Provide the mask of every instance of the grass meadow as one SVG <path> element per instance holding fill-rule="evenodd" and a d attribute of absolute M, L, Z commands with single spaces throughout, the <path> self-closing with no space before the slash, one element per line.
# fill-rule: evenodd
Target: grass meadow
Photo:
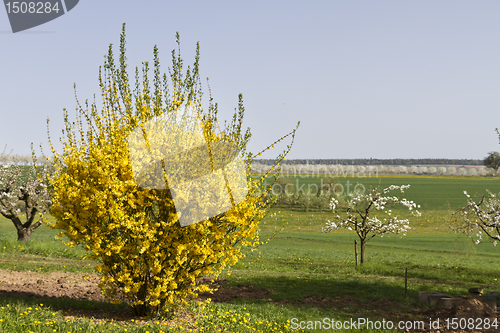
<path fill-rule="evenodd" d="M 366 187 L 409 184 L 413 185 L 405 193 L 405 197 L 421 205 L 422 217 L 410 219 L 411 231 L 404 238 L 394 235 L 374 238 L 366 244 L 366 264 L 355 266 L 354 243 L 358 236 L 350 232 L 321 233 L 322 228 L 327 220 L 332 218 L 332 212 L 283 208 L 274 208 L 269 216 L 261 222 L 263 245 L 256 251 L 247 253 L 247 257 L 222 274 L 230 287 L 248 285 L 273 291 L 266 299 L 237 298 L 228 303 L 212 303 L 203 308 L 193 303 L 184 309 L 174 318 L 141 318 L 126 321 L 100 320 L 76 316 L 70 319 L 64 316 L 64 311 L 70 308 L 75 311 L 108 311 L 124 309 L 124 305 L 80 300 L 0 297 L 0 332 L 248 332 L 350 332 L 354 330 L 310 329 L 295 329 L 300 322 L 332 320 L 348 321 L 352 319 L 365 318 L 373 321 L 390 320 L 396 324 L 401 320 L 410 320 L 408 316 L 412 309 L 428 307 L 416 302 L 417 292 L 434 290 L 453 295 L 467 294 L 467 288 L 480 287 L 487 292 L 500 290 L 500 249 L 487 242 L 475 246 L 467 236 L 452 233 L 446 223 L 449 210 L 459 209 L 465 202 L 463 191 L 481 194 L 487 189 L 500 193 L 500 184 L 497 179 L 446 177 L 343 177 L 336 179 L 342 185 L 361 183 Z M 34 232 L 32 243 L 17 244 L 15 229 L 9 220 L 0 217 L 0 270 L 52 272 L 57 271 L 91 273 L 94 262 L 88 259 L 81 260 L 85 252 L 78 247 L 69 248 L 53 237 L 59 232 L 43 226 Z M 298 184 L 314 184 L 322 179 L 318 177 L 301 177 Z M 408 293 L 405 299 L 405 272 L 408 268 Z M 392 332 L 391 330 L 357 329 L 366 332 Z"/>
<path fill-rule="evenodd" d="M 365 176 L 339 177 L 335 177 L 335 182 L 340 185 L 334 187 L 335 193 L 340 194 L 352 193 L 355 189 L 360 190 L 373 188 L 380 185 L 383 188 L 392 185 L 412 185 L 405 192 L 405 197 L 421 205 L 422 211 L 431 210 L 439 210 L 458 209 L 462 207 L 466 204 L 466 198 L 463 192 L 466 191 L 472 196 L 486 194 L 486 188 L 494 193 L 500 193 L 500 182 L 498 178 L 476 177 L 444 176 L 385 176 L 363 175 Z M 323 183 L 325 184 L 334 177 L 325 177 L 319 176 L 305 175 L 294 177 L 283 177 L 290 178 L 295 187 L 305 191 L 309 188 L 314 192 L 319 184 Z M 271 179 L 269 176 L 269 184 Z"/>

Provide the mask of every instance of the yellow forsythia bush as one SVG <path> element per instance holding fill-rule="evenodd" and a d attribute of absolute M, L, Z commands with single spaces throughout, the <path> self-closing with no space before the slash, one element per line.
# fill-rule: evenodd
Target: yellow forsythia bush
<path fill-rule="evenodd" d="M 132 168 L 128 138 L 133 131 L 144 126 L 147 121 L 167 115 L 175 115 L 189 107 L 196 109 L 203 135 L 208 143 L 226 142 L 237 148 L 244 158 L 247 172 L 253 159 L 251 153 L 244 153 L 250 135 L 249 131 L 242 132 L 241 127 L 244 111 L 241 95 L 238 107 L 231 122 L 220 129 L 217 117 L 217 105 L 210 100 L 207 112 L 202 111 L 200 82 L 198 70 L 199 52 L 198 46 L 193 67 L 183 71 L 183 62 L 178 52 L 172 51 L 172 65 L 168 74 L 161 75 L 157 47 L 154 48 L 154 70 L 153 87 L 148 83 L 149 63 L 143 63 L 141 80 L 137 67 L 135 73 L 135 89 L 131 90 L 128 77 L 125 53 L 125 24 L 121 36 L 119 66 L 115 65 L 111 45 L 104 66 L 98 70 L 103 109 L 99 112 L 96 102 L 83 108 L 78 102 L 76 122 L 71 122 L 65 110 L 65 127 L 62 140 L 63 152 L 59 153 L 53 148 L 55 174 L 51 180 L 53 191 L 51 214 L 57 219 L 53 227 L 62 230 L 60 236 L 67 236 L 72 244 L 82 244 L 99 263 L 94 269 L 102 273 L 100 286 L 112 301 L 124 296 L 139 316 L 159 311 L 168 305 L 196 296 L 198 292 L 209 290 L 208 285 L 196 285 L 196 278 L 208 275 L 217 277 L 223 269 L 235 264 L 243 255 L 243 247 L 256 247 L 259 243 L 259 222 L 266 212 L 261 189 L 263 178 L 255 180 L 245 174 L 248 190 L 243 200 L 224 212 L 197 223 L 181 227 L 170 188 L 161 189 L 138 186 Z M 277 166 L 290 149 L 291 145 L 277 159 Z M 289 134 L 293 140 L 296 129 Z"/>

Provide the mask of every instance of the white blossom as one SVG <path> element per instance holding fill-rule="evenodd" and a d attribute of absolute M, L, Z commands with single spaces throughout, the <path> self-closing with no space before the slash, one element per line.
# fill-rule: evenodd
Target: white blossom
<path fill-rule="evenodd" d="M 455 218 L 451 220 L 455 222 L 455 224 L 449 224 L 455 232 L 463 232 L 473 239 L 476 244 L 479 244 L 484 238 L 489 239 L 493 242 L 494 246 L 500 238 L 500 202 L 499 198 L 487 190 L 488 195 L 475 199 L 465 191 L 463 192 L 467 199 L 467 205 L 451 215 Z"/>
<path fill-rule="evenodd" d="M 363 242 L 367 241 L 367 237 L 382 236 L 388 233 L 405 235 L 407 231 L 411 229 L 409 225 L 409 219 L 403 219 L 392 215 L 392 209 L 386 210 L 387 205 L 401 205 L 409 210 L 412 215 L 420 217 L 420 213 L 417 209 L 421 207 L 410 200 L 393 196 L 387 196 L 388 192 L 398 190 L 403 194 L 405 189 L 409 189 L 410 185 L 403 185 L 401 186 L 392 185 L 381 190 L 377 188 L 365 194 L 359 194 L 352 197 L 346 204 L 345 216 L 336 215 L 337 222 L 328 221 L 322 231 L 327 232 L 337 229 L 355 230 Z M 330 208 L 334 211 L 339 210 L 339 201 L 333 197 L 330 203 Z M 370 208 L 374 208 L 377 213 L 374 213 Z"/>
<path fill-rule="evenodd" d="M 51 202 L 49 193 L 46 184 L 48 180 L 48 167 L 43 165 L 39 166 L 35 168 L 35 164 L 39 165 L 35 160 L 30 166 L 28 159 L 11 159 L 2 152 L 0 159 L 4 164 L 0 166 L 0 214 L 12 220 L 18 230 L 29 227 L 33 221 L 33 216 L 40 216 L 40 222 L 43 215 L 48 209 Z M 25 213 L 27 222 L 21 222 L 21 213 L 23 209 Z M 5 164 L 7 160 L 10 164 Z"/>

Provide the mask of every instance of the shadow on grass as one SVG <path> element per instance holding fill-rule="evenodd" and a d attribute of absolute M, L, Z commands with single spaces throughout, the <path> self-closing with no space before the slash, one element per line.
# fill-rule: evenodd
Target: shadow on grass
<path fill-rule="evenodd" d="M 39 295 L 30 292 L 12 291 L 8 292 L 0 291 L 0 306 L 4 307 L 8 304 L 10 306 L 21 305 L 34 308 L 42 306 L 47 309 L 48 308 L 52 311 L 56 312 L 60 311 L 64 317 L 88 318 L 121 321 L 128 321 L 136 317 L 130 307 L 126 303 L 114 304 L 107 302 L 94 301 L 81 299 L 75 299 L 67 297 L 39 297 Z"/>
<path fill-rule="evenodd" d="M 278 307 L 284 306 L 293 308 L 299 307 L 321 312 L 325 314 L 332 311 L 342 317 L 362 317 L 394 319 L 400 319 L 406 317 L 416 308 L 429 309 L 423 305 L 418 305 L 410 300 L 416 298 L 416 291 L 409 292 L 408 298 L 404 298 L 404 282 L 379 279 L 372 279 L 365 276 L 345 278 L 318 276 L 299 277 L 290 275 L 271 276 L 261 275 L 239 275 L 221 281 L 219 289 L 211 297 L 215 303 L 238 304 L 272 305 Z M 60 311 L 65 318 L 84 318 L 120 322 L 129 322 L 133 319 L 136 323 L 153 319 L 151 318 L 137 318 L 128 304 L 114 304 L 103 302 L 63 297 L 54 297 L 40 298 L 34 293 L 19 291 L 15 292 L 0 292 L 0 305 L 12 304 L 22 304 L 26 307 L 36 307 L 42 305 L 52 311 Z M 185 313 L 185 319 L 189 320 L 190 315 Z"/>
<path fill-rule="evenodd" d="M 380 318 L 399 320 L 406 318 L 416 318 L 430 307 L 425 304 L 416 304 L 416 290 L 408 291 L 407 299 L 405 297 L 404 282 L 380 279 L 374 279 L 364 276 L 345 278 L 318 276 L 299 277 L 288 275 L 271 276 L 261 275 L 242 275 L 233 271 L 234 276 L 228 281 L 226 288 L 239 288 L 243 286 L 257 290 L 267 290 L 271 292 L 261 299 L 238 297 L 231 299 L 229 303 L 238 304 L 262 304 L 271 303 L 277 306 L 283 306 L 313 310 L 326 314 L 330 313 L 345 318 L 351 317 Z"/>

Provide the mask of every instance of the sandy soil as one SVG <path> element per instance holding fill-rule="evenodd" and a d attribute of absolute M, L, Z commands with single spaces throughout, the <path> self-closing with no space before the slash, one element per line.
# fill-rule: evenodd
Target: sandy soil
<path fill-rule="evenodd" d="M 27 272 L 23 272 L 0 270 L 0 295 L 7 295 L 13 297 L 63 298 L 84 299 L 95 301 L 105 301 L 104 297 L 101 293 L 98 287 L 99 277 L 95 274 L 80 274 L 55 272 L 51 273 Z M 250 285 L 238 285 L 234 288 L 225 288 L 226 283 L 226 279 L 218 279 L 215 284 L 220 289 L 212 294 L 200 294 L 199 298 L 203 300 L 209 297 L 215 302 L 227 302 L 234 298 L 240 297 L 247 298 L 264 298 L 272 292 L 263 288 L 255 288 Z"/>
<path fill-rule="evenodd" d="M 94 274 L 80 274 L 56 272 L 50 273 L 45 273 L 25 271 L 21 272 L 14 271 L 0 270 L 0 295 L 7 295 L 13 297 L 59 298 L 64 297 L 76 299 L 86 299 L 96 301 L 104 301 L 104 297 L 102 296 L 98 287 L 99 277 Z"/>

